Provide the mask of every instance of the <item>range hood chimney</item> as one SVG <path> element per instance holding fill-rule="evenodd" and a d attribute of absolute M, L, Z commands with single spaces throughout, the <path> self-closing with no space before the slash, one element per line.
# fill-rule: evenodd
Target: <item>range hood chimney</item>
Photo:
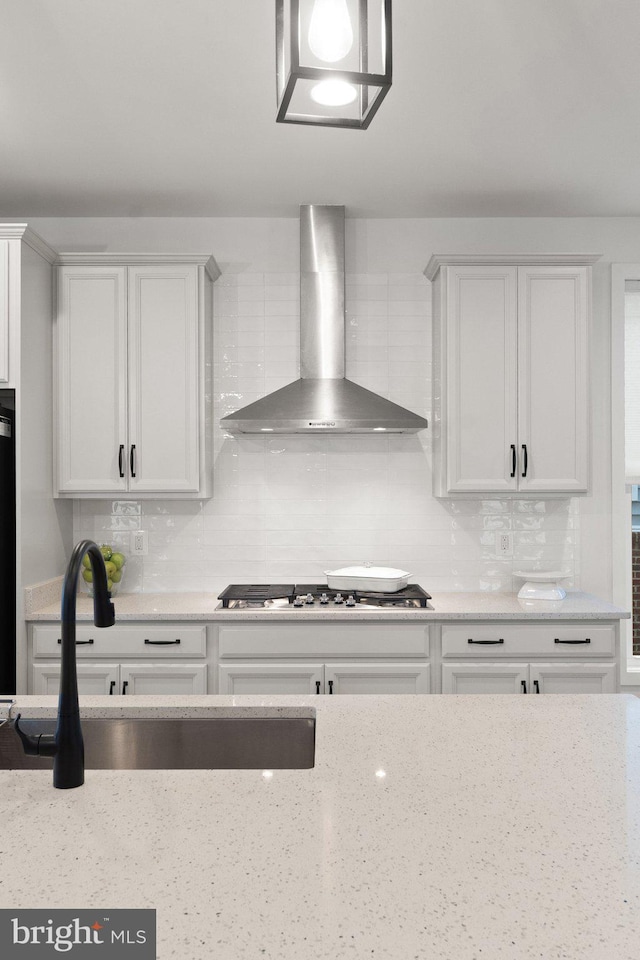
<path fill-rule="evenodd" d="M 345 378 L 345 302 L 344 205 L 305 205 L 300 207 L 300 362 L 300 379 L 221 419 L 221 426 L 233 433 L 331 433 L 416 432 L 428 426 L 427 420 Z"/>

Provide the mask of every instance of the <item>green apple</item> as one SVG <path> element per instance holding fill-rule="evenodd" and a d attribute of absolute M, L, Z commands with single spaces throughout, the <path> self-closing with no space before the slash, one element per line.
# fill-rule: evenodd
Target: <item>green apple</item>
<path fill-rule="evenodd" d="M 122 553 L 118 552 L 114 552 L 110 558 L 111 562 L 115 564 L 118 570 L 120 570 L 126 561 L 125 557 Z"/>
<path fill-rule="evenodd" d="M 93 581 L 93 573 L 91 569 L 82 569 L 82 576 L 85 582 L 89 583 Z"/>
<path fill-rule="evenodd" d="M 110 560 L 106 560 L 105 564 L 105 568 L 108 578 L 111 578 L 113 574 L 117 571 L 117 566 Z"/>
<path fill-rule="evenodd" d="M 83 557 L 82 562 L 83 566 L 87 569 L 89 569 L 91 565 L 91 562 L 89 557 L 86 553 Z"/>
<path fill-rule="evenodd" d="M 111 578 L 114 583 L 118 583 L 121 581 L 122 577 L 122 572 L 121 570 L 117 570 L 111 574 Z"/>
<path fill-rule="evenodd" d="M 107 582 L 107 587 L 109 592 L 111 592 L 113 585 L 113 581 L 110 579 L 108 579 Z"/>
<path fill-rule="evenodd" d="M 110 560 L 113 552 L 111 546 L 104 544 L 100 545 L 100 550 L 104 559 L 106 560 Z"/>

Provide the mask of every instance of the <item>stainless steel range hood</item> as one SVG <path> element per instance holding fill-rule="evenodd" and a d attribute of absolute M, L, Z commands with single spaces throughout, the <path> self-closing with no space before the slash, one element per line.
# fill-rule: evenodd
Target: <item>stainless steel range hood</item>
<path fill-rule="evenodd" d="M 233 433 L 339 433 L 416 432 L 428 426 L 427 420 L 345 378 L 345 333 L 344 206 L 326 205 L 305 205 L 300 208 L 300 254 L 301 276 L 300 379 L 221 419 L 221 425 Z"/>

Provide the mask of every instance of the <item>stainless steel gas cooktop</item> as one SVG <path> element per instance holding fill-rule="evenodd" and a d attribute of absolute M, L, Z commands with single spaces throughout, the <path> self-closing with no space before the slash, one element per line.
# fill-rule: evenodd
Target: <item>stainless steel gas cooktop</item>
<path fill-rule="evenodd" d="M 432 597 L 420 585 L 413 584 L 393 593 L 381 593 L 370 591 L 343 592 L 332 590 L 325 584 L 234 584 L 227 587 L 219 596 L 223 609 L 236 610 L 263 608 L 282 608 L 330 610 L 338 607 L 346 609 L 369 609 L 382 608 L 386 609 L 427 607 L 427 601 Z"/>

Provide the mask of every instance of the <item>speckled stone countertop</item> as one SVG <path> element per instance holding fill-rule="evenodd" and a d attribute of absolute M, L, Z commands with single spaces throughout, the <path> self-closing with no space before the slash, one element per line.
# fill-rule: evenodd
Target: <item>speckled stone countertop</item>
<path fill-rule="evenodd" d="M 158 698 L 82 698 L 85 713 L 191 713 L 233 707 L 313 708 L 316 712 L 316 764 L 310 770 L 263 771 L 87 771 L 83 788 L 54 791 L 50 772 L 0 772 L 3 869 L 0 883 L 1 908 L 156 908 L 159 960 L 358 960 L 368 957 L 390 960 L 604 960 L 637 960 L 640 937 L 640 700 L 628 695 L 577 696 L 498 696 Z M 54 698 L 22 698 L 19 705 L 25 716 L 54 711 Z"/>
<path fill-rule="evenodd" d="M 258 621 L 266 622 L 303 620 L 308 621 L 356 620 L 365 621 L 528 620 L 600 620 L 630 618 L 630 613 L 592 595 L 579 592 L 569 592 L 564 600 L 556 601 L 519 600 L 515 594 L 495 593 L 444 593 L 435 595 L 426 609 L 415 608 L 375 609 L 302 607 L 304 608 L 223 610 L 217 598 L 209 593 L 140 593 L 115 595 L 116 620 L 187 620 L 217 623 L 222 622 Z M 37 608 L 28 603 L 26 619 L 32 621 L 60 620 L 60 599 Z M 93 616 L 92 600 L 85 596 L 78 596 L 77 612 L 79 620 L 91 620 Z"/>

